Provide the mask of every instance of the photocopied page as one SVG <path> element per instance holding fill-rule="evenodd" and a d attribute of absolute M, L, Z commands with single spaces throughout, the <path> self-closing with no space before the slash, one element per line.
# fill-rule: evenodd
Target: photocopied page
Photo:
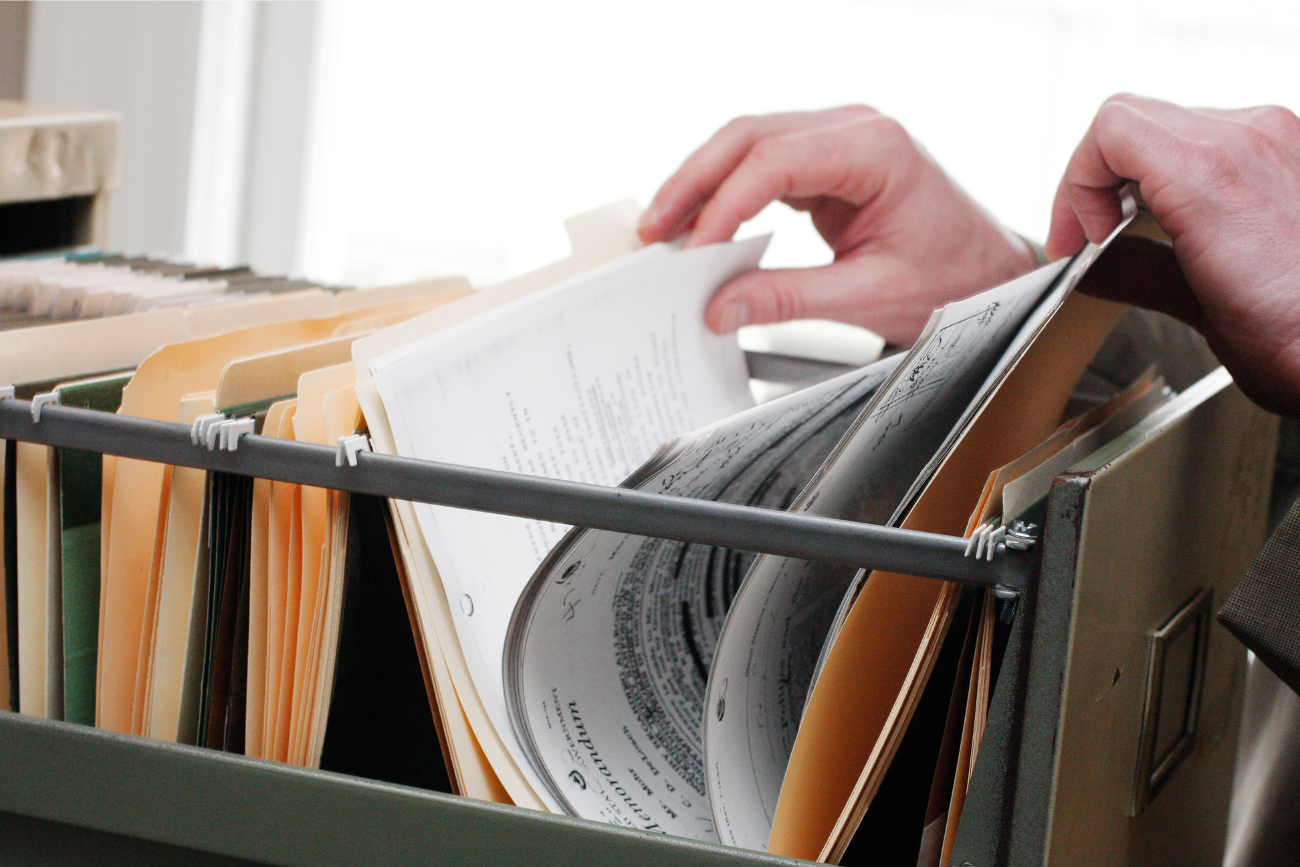
<path fill-rule="evenodd" d="M 541 290 L 372 361 L 369 367 L 399 455 L 609 485 L 616 484 L 641 465 L 664 440 L 751 405 L 743 357 L 733 338 L 714 335 L 703 326 L 702 311 L 712 293 L 731 278 L 756 266 L 767 239 L 682 251 L 657 244 L 571 280 Z M 515 518 L 420 505 L 415 510 L 445 590 L 468 670 L 491 723 L 526 776 L 524 757 L 511 736 L 502 683 L 502 654 L 510 615 L 524 585 L 565 528 Z"/>
<path fill-rule="evenodd" d="M 708 546 L 601 531 L 574 530 L 535 574 L 514 615 L 506 655 L 508 700 L 520 737 L 557 799 L 574 815 L 704 840 L 716 840 L 706 787 L 702 724 L 709 667 L 727 608 L 755 555 Z M 650 492 L 776 509 L 788 508 L 876 390 L 902 359 L 897 355 L 689 434 L 641 468 L 625 485 Z"/>
<path fill-rule="evenodd" d="M 837 618 L 810 691 L 777 806 L 769 852 L 821 860 L 838 860 L 866 811 L 911 720 L 941 646 L 957 599 L 954 584 L 872 571 Z M 1067 298 L 1029 347 L 1017 349 L 971 424 L 957 438 L 952 450 L 903 523 L 903 528 L 961 535 L 979 501 L 989 474 L 1035 446 L 1054 432 L 1074 384 L 1124 308 L 1075 293 Z"/>
<path fill-rule="evenodd" d="M 760 556 L 737 595 L 719 644 L 710 685 L 705 731 L 710 790 L 723 842 L 755 849 L 766 849 L 788 763 L 820 654 L 857 570 L 796 559 Z M 898 369 L 882 387 L 792 510 L 809 514 L 884 525 L 964 413 L 1006 348 L 1065 267 L 1063 261 L 939 310 Z"/>

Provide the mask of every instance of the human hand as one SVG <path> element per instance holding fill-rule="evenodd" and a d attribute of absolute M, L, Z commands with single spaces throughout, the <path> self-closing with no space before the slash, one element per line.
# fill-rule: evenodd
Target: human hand
<path fill-rule="evenodd" d="M 1119 222 L 1119 187 L 1128 180 L 1137 181 L 1144 200 L 1173 243 L 1173 250 L 1186 282 L 1169 280 L 1142 285 L 1117 285 L 1106 295 L 1161 310 L 1196 326 L 1245 392 L 1263 407 L 1286 413 L 1300 413 L 1300 119 L 1284 108 L 1264 107 L 1235 110 L 1190 109 L 1153 99 L 1121 94 L 1104 103 L 1069 163 L 1055 199 L 1047 251 L 1052 258 L 1073 254 L 1088 240 L 1099 241 Z"/>
<path fill-rule="evenodd" d="M 776 199 L 811 214 L 814 225 L 836 255 L 833 264 L 817 268 L 752 271 L 739 277 L 717 292 L 706 309 L 706 324 L 718 334 L 746 325 L 798 318 L 828 318 L 867 326 L 893 343 L 908 344 L 918 335 L 935 307 L 1000 283 L 1032 269 L 1034 258 L 1025 242 L 1004 228 L 953 182 L 897 122 L 867 107 L 852 106 L 821 111 L 738 118 L 727 125 L 691 156 L 661 188 L 643 217 L 639 233 L 646 242 L 666 240 L 690 230 L 689 247 L 729 240 L 740 225 Z"/>

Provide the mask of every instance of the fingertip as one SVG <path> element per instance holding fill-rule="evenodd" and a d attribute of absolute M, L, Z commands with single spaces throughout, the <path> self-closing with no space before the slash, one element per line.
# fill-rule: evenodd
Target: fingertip
<path fill-rule="evenodd" d="M 637 232 L 644 243 L 652 243 L 663 239 L 664 235 L 661 224 L 664 212 L 658 201 L 654 201 L 641 214 L 637 224 Z"/>
<path fill-rule="evenodd" d="M 754 312 L 749 295 L 739 283 L 746 275 L 742 275 L 735 280 L 718 290 L 710 300 L 705 310 L 704 318 L 706 326 L 716 334 L 723 335 L 731 333 L 755 321 Z"/>
<path fill-rule="evenodd" d="M 1076 254 L 1084 247 L 1087 240 L 1086 230 L 1076 209 L 1070 201 L 1070 188 L 1063 182 L 1053 202 L 1051 222 L 1044 250 L 1047 257 L 1053 261 Z"/>
<path fill-rule="evenodd" d="M 1054 261 L 1074 255 L 1082 250 L 1086 243 L 1090 240 L 1079 225 L 1076 224 L 1072 227 L 1065 227 L 1059 228 L 1054 224 L 1044 245 L 1044 252 L 1049 260 Z"/>
<path fill-rule="evenodd" d="M 707 231 L 702 231 L 697 227 L 693 227 L 689 232 L 684 245 L 684 249 L 691 249 L 729 240 L 731 235 L 721 236 Z"/>
<path fill-rule="evenodd" d="M 1048 259 L 1054 261 L 1078 251 L 1074 247 L 1079 246 L 1072 242 L 1068 236 L 1072 233 L 1061 224 L 1059 220 L 1053 220 L 1047 239 L 1044 244 L 1044 252 Z"/>

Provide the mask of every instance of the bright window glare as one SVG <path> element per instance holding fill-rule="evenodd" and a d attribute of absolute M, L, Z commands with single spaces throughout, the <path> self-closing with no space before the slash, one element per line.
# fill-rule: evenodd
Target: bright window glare
<path fill-rule="evenodd" d="M 685 156 L 734 115 L 865 102 L 899 119 L 968 190 L 1013 229 L 1042 239 L 1056 180 L 1101 100 L 1115 91 L 1132 91 L 1195 105 L 1238 106 L 1272 102 L 1300 109 L 1300 5 L 1292 0 L 1145 2 L 1138 0 L 936 0 L 932 2 L 663 0 L 652 4 L 559 0 L 548 3 L 482 1 L 474 3 L 327 3 L 309 168 L 302 271 L 316 278 L 369 285 L 458 273 L 483 286 L 566 255 L 562 218 L 630 195 L 644 205 Z M 824 263 L 830 257 L 804 216 L 774 205 L 743 231 L 777 233 L 764 264 L 786 266 Z"/>

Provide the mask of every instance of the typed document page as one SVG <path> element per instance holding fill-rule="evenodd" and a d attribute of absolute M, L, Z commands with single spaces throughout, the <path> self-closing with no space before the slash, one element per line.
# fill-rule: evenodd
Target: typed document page
<path fill-rule="evenodd" d="M 712 293 L 736 275 L 757 266 L 766 238 L 681 251 L 659 244 L 425 338 L 371 362 L 374 383 L 390 421 L 397 451 L 402 456 L 615 486 L 647 460 L 664 441 L 752 405 L 743 357 L 733 337 L 712 335 L 703 324 L 703 309 Z M 567 528 L 532 520 L 418 504 L 418 520 L 441 576 L 471 677 L 494 726 L 521 765 L 526 765 L 511 734 L 502 688 L 502 655 L 507 626 L 518 596 L 542 559 Z"/>
<path fill-rule="evenodd" d="M 703 741 L 706 690 L 714 647 L 730 603 L 755 556 L 708 546 L 601 531 L 574 532 L 534 577 L 517 611 L 508 646 L 507 694 L 524 742 L 555 796 L 569 811 L 588 818 L 706 840 L 716 839 L 706 780 Z M 842 437 L 878 385 L 900 360 L 896 357 L 757 408 L 691 435 L 637 474 L 639 490 L 775 509 L 787 508 Z"/>
<path fill-rule="evenodd" d="M 738 593 L 718 645 L 710 687 L 705 732 L 709 784 L 722 843 L 765 850 L 790 754 L 801 723 L 805 701 L 845 603 L 854 597 L 855 569 L 795 559 L 765 556 L 758 559 Z M 807 514 L 885 524 L 972 403 L 1031 312 L 1061 272 L 1062 265 L 1054 265 L 939 310 L 905 360 L 879 390 L 793 509 Z"/>

